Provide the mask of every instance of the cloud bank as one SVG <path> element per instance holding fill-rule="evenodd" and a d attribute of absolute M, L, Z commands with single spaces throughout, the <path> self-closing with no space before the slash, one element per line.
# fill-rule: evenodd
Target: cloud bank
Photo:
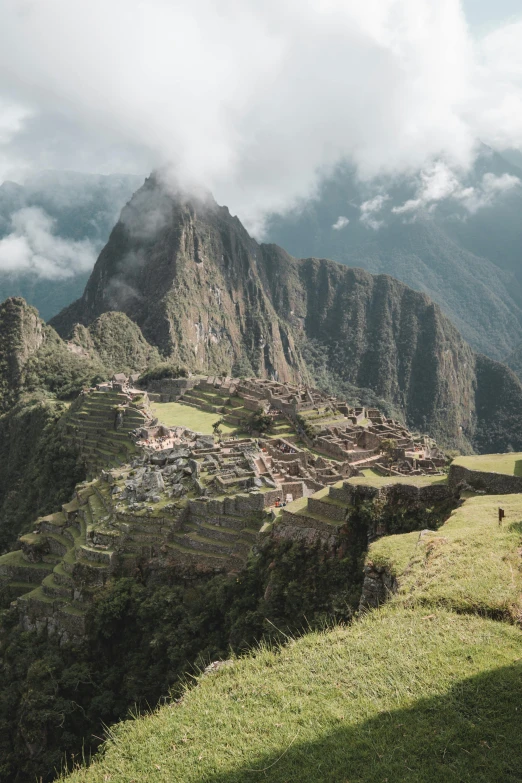
<path fill-rule="evenodd" d="M 12 230 L 10 234 L 0 240 L 0 274 L 31 275 L 41 278 L 60 280 L 71 277 L 79 273 L 90 271 L 96 259 L 95 247 L 88 241 L 70 241 L 57 236 L 53 232 L 54 220 L 40 208 L 28 207 L 17 211 L 11 218 Z"/>
<path fill-rule="evenodd" d="M 6 160 L 28 160 L 35 165 L 66 166 L 77 154 L 77 167 L 124 168 L 127 154 L 141 170 L 169 161 L 172 176 L 185 187 L 208 187 L 253 227 L 259 226 L 266 211 L 282 211 L 313 192 L 319 179 L 341 160 L 351 161 L 362 179 L 427 170 L 443 159 L 449 171 L 467 170 L 473 160 L 477 139 L 494 146 L 519 147 L 522 142 L 522 21 L 514 21 L 478 40 L 472 39 L 459 0 L 297 0 L 194 0 L 189 4 L 182 0 L 57 0 L 4 0 L 0 12 L 0 93 L 9 116 L 7 135 L 0 130 L 0 166 L 6 169 Z M 441 173 L 425 187 L 449 187 Z"/>

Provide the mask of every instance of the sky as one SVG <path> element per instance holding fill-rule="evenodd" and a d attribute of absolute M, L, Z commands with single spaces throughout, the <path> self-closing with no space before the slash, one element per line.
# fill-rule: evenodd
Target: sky
<path fill-rule="evenodd" d="M 501 24 L 512 17 L 516 17 L 521 15 L 521 4 L 520 0 L 464 0 L 463 7 L 465 15 L 471 27 L 477 32 L 482 32 Z"/>
<path fill-rule="evenodd" d="M 522 148 L 522 8 L 519 0 L 339 0 L 131 0 L 2 0 L 0 7 L 0 178 L 20 181 L 34 170 L 53 168 L 108 173 L 117 171 L 145 174 L 166 163 L 171 183 L 188 188 L 204 186 L 257 232 L 269 211 L 283 211 L 314 192 L 319 180 L 341 160 L 350 160 L 361 179 L 423 171 L 419 204 L 442 183 L 459 193 L 460 174 L 472 165 L 479 140 L 498 148 Z M 488 182 L 489 193 L 502 186 Z"/>

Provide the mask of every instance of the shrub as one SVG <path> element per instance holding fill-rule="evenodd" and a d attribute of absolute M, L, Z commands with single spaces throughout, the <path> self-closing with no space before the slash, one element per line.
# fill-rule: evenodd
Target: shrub
<path fill-rule="evenodd" d="M 188 377 L 188 370 L 182 366 L 177 366 L 171 363 L 165 362 L 157 365 L 146 371 L 140 376 L 139 381 L 145 384 L 153 380 L 161 380 L 167 378 L 171 378 Z"/>

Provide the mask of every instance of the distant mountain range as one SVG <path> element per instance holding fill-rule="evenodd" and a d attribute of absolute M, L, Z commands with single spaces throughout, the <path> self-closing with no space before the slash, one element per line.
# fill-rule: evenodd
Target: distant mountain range
<path fill-rule="evenodd" d="M 95 266 L 83 296 L 50 321 L 63 338 L 74 338 L 78 323 L 87 326 L 108 311 L 122 311 L 140 327 L 146 340 L 172 361 L 196 372 L 266 376 L 291 381 L 313 382 L 350 397 L 354 401 L 362 398 L 403 415 L 410 425 L 458 447 L 499 451 L 511 446 L 522 449 L 522 384 L 506 366 L 474 353 L 451 322 L 427 296 L 386 275 L 375 275 L 328 260 L 294 258 L 278 246 L 255 243 L 239 221 L 211 198 L 197 199 L 179 194 L 175 197 L 152 175 L 125 208 Z"/>
<path fill-rule="evenodd" d="M 386 273 L 427 294 L 440 306 L 474 348 L 495 359 L 505 359 L 522 341 L 522 186 L 522 170 L 497 153 L 484 146 L 473 169 L 457 186 L 448 182 L 449 173 L 443 166 L 424 182 L 424 191 L 419 199 L 419 178 L 385 181 L 369 186 L 358 181 L 349 167 L 341 167 L 321 185 L 317 196 L 285 216 L 273 215 L 268 222 L 268 237 L 294 255 L 328 257 L 353 267 L 360 267 L 374 273 Z M 429 198 L 437 195 L 435 185 L 454 193 L 438 200 Z"/>
<path fill-rule="evenodd" d="M 108 238 L 111 229 L 118 218 L 121 209 L 144 179 L 133 175 L 115 175 L 102 176 L 69 172 L 48 171 L 39 174 L 26 181 L 23 186 L 16 183 L 7 181 L 0 185 L 0 241 L 6 237 L 23 237 L 28 232 L 15 226 L 18 217 L 28 208 L 36 209 L 51 225 L 51 232 L 41 236 L 41 227 L 36 225 L 36 247 L 31 248 L 35 256 L 44 250 L 52 256 L 53 250 L 52 240 L 56 237 L 73 243 L 69 252 L 74 259 L 75 242 L 85 242 L 90 249 L 93 262 Z M 72 267 L 70 276 L 61 275 L 52 277 L 40 275 L 33 269 L 4 271 L 0 256 L 0 301 L 10 296 L 22 296 L 31 304 L 37 307 L 42 317 L 47 320 L 82 293 L 91 269 L 78 270 Z"/>

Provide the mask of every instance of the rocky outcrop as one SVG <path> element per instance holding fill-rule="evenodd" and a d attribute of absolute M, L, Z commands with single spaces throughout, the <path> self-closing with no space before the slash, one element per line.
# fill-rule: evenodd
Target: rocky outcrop
<path fill-rule="evenodd" d="M 387 567 L 368 562 L 364 567 L 364 580 L 359 605 L 359 611 L 376 608 L 386 602 L 392 594 L 396 592 L 398 588 L 398 583 L 396 577 L 391 573 Z"/>
<path fill-rule="evenodd" d="M 7 300 L 0 305 L 0 408 L 8 409 L 18 397 L 23 385 L 23 373 L 29 359 L 36 353 L 43 343 L 45 338 L 45 326 L 35 309 L 27 305 L 23 299 L 14 297 Z"/>

